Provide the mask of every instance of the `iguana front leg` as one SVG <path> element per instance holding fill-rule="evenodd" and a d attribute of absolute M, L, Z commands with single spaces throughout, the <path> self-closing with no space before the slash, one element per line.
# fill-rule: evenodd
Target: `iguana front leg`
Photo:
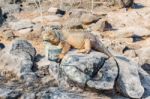
<path fill-rule="evenodd" d="M 79 53 L 84 53 L 88 54 L 91 50 L 91 43 L 90 39 L 85 39 L 84 42 L 84 47 L 82 48 L 85 48 L 77 51 Z"/>
<path fill-rule="evenodd" d="M 59 46 L 63 47 L 62 48 L 61 55 L 60 53 L 58 57 L 59 59 L 63 59 L 63 58 L 68 51 L 70 50 L 71 46 L 71 45 L 64 41 L 62 42 L 60 42 Z"/>

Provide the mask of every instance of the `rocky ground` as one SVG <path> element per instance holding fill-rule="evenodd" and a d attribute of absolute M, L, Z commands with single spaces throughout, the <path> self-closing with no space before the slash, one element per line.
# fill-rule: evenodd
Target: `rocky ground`
<path fill-rule="evenodd" d="M 59 10 L 60 4 L 57 0 L 41 0 L 40 6 L 38 0 L 22 0 L 25 2 L 20 2 L 21 0 L 16 0 L 16 3 L 8 0 L 0 0 L 0 50 L 0 99 L 112 99 L 121 99 L 136 98 L 149 99 L 150 95 L 150 66 L 150 15 L 150 1 L 146 0 L 135 0 L 135 4 L 129 9 L 107 6 L 105 4 L 95 5 L 94 9 L 90 12 L 91 10 L 87 3 L 79 4 L 79 0 L 75 0 L 71 7 L 70 1 L 66 0 L 63 6 Z M 60 64 L 50 61 L 45 58 L 45 46 L 42 39 L 42 32 L 51 27 L 59 29 L 63 27 L 71 29 L 71 32 L 84 30 L 89 31 L 98 37 L 111 52 L 115 56 L 118 61 L 119 67 L 112 58 L 108 58 L 104 53 L 93 51 L 89 54 L 79 54 L 72 50 L 65 57 Z M 99 68 L 97 65 L 101 67 L 94 77 L 92 76 L 96 69 Z"/>

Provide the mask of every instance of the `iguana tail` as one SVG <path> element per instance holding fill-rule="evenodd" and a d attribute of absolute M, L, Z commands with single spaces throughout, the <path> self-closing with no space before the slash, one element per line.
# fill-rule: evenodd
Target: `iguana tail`
<path fill-rule="evenodd" d="M 118 76 L 116 78 L 117 81 L 119 75 L 120 69 L 119 68 L 119 64 L 116 58 L 104 45 L 98 38 L 97 41 L 98 41 L 96 46 L 95 49 L 100 52 L 102 52 L 108 56 L 110 59 L 112 57 L 116 63 L 118 70 Z"/>

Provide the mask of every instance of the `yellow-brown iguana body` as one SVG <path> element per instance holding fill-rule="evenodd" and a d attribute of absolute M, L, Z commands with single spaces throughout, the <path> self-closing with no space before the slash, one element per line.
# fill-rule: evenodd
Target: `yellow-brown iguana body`
<path fill-rule="evenodd" d="M 59 39 L 54 32 L 49 31 L 49 32 L 43 35 L 43 40 L 49 41 L 51 43 L 55 45 L 60 45 L 58 46 L 62 47 L 62 51 L 60 55 L 59 56 L 60 59 L 62 59 L 67 52 L 72 48 L 74 48 L 78 49 L 78 52 L 81 53 L 88 53 L 93 49 L 97 51 L 102 52 L 109 56 L 109 57 L 113 57 L 113 55 L 109 52 L 107 48 L 105 48 L 101 41 L 94 35 L 90 33 L 69 33 L 71 34 L 67 33 L 63 33 L 63 34 L 67 34 L 66 39 L 62 40 Z"/>

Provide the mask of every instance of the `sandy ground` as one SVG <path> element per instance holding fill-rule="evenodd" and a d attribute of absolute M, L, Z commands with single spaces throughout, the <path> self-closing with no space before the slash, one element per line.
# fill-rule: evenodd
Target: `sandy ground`
<path fill-rule="evenodd" d="M 150 14 L 150 0 L 135 0 L 136 3 L 139 4 L 139 8 L 133 9 L 129 9 L 129 11 L 125 13 L 130 14 L 132 12 L 137 12 L 141 14 L 142 12 L 144 13 L 148 11 L 148 9 Z M 36 49 L 38 54 L 44 54 L 44 46 L 41 39 L 36 38 L 35 40 L 34 38 L 31 40 L 30 41 Z M 27 12 L 23 12 L 19 14 L 16 14 L 16 16 L 20 19 L 32 19 L 40 15 L 40 14 L 36 12 L 32 12 L 28 13 Z M 107 95 L 99 94 L 90 92 L 86 92 L 83 94 L 90 96 L 89 99 L 112 99 L 110 96 L 105 96 Z M 11 42 L 11 41 L 6 40 L 2 38 L 2 35 L 0 35 L 0 42 L 4 43 L 6 46 L 9 46 Z M 123 10 L 119 10 L 112 13 L 119 14 L 121 13 L 119 12 L 121 12 L 125 9 L 121 9 Z M 137 42 L 137 46 L 138 45 L 145 43 L 145 41 L 140 41 L 142 42 Z M 150 38 L 146 38 L 146 42 L 149 42 L 150 42 Z M 114 99 L 124 99 L 121 97 L 116 97 Z M 144 20 L 142 17 L 140 21 Z M 131 21 L 133 20 L 129 20 L 127 21 Z M 99 97 L 94 97 L 97 96 Z M 47 14 L 46 12 L 45 14 Z"/>

